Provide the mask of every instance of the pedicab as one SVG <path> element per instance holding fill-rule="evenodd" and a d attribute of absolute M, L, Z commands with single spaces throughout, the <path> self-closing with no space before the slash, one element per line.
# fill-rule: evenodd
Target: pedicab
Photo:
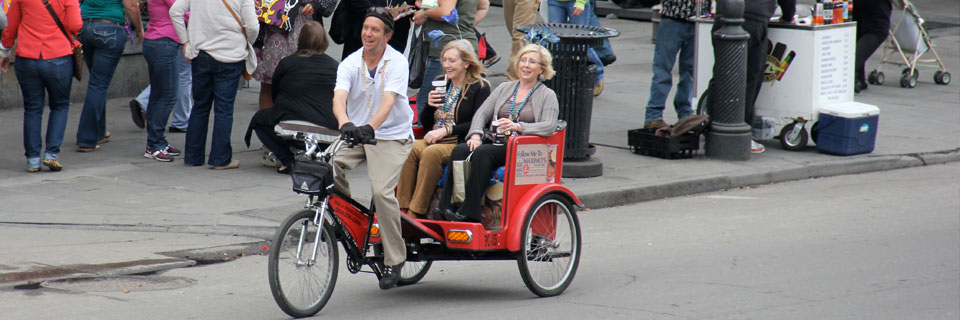
<path fill-rule="evenodd" d="M 560 183 L 561 177 L 566 123 L 560 120 L 556 131 L 551 137 L 529 136 L 511 136 L 506 139 L 507 155 L 502 177 L 502 193 L 499 201 L 488 201 L 483 210 L 489 218 L 482 223 L 421 219 L 414 219 L 401 214 L 402 235 L 406 245 L 407 257 L 397 286 L 413 285 L 425 277 L 434 261 L 481 260 L 516 260 L 525 286 L 537 296 L 546 297 L 560 295 L 572 282 L 580 260 L 581 238 L 576 206 L 583 206 L 574 193 Z M 341 139 L 337 131 L 305 123 L 286 122 L 277 125 L 277 132 L 305 142 L 306 148 L 298 164 L 305 159 L 316 166 L 317 181 L 294 182 L 294 191 L 307 195 L 305 208 L 287 217 L 282 223 L 270 247 L 268 269 L 269 283 L 274 299 L 283 311 L 293 317 L 309 317 L 320 311 L 330 299 L 338 277 L 340 253 L 336 243 L 342 245 L 346 254 L 345 265 L 349 273 L 368 272 L 382 278 L 383 254 L 375 209 L 372 203 L 368 208 L 332 187 L 332 157 L 348 143 Z M 321 150 L 321 144 L 331 144 L 326 150 Z"/>

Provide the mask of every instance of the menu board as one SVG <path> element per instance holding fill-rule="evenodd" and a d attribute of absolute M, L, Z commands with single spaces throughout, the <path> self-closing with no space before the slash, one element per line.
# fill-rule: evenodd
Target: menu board
<path fill-rule="evenodd" d="M 820 103 L 825 104 L 848 101 L 848 97 L 852 95 L 852 83 L 854 68 L 852 61 L 855 48 L 855 41 L 853 32 L 817 32 L 814 44 L 819 47 L 819 78 L 813 80 L 818 82 L 819 90 L 818 94 Z"/>

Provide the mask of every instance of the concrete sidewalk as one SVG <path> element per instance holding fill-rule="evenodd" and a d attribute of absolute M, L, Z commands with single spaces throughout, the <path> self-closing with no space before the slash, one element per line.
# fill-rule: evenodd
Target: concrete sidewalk
<path fill-rule="evenodd" d="M 19 277 L 34 271 L 61 266 L 106 265 L 135 261 L 167 261 L 171 268 L 192 263 L 181 250 L 213 247 L 208 251 L 232 257 L 240 253 L 256 254 L 256 243 L 270 236 L 280 220 L 301 207 L 304 199 L 290 191 L 290 178 L 261 165 L 257 138 L 249 149 L 241 141 L 248 122 L 257 108 L 258 84 L 240 90 L 235 107 L 233 137 L 234 158 L 242 161 L 239 170 L 216 171 L 203 167 L 183 167 L 181 158 L 170 164 L 142 158 L 146 133 L 132 125 L 126 98 L 108 101 L 107 126 L 114 138 L 97 153 L 75 153 L 75 132 L 82 105 L 72 104 L 61 159 L 66 168 L 61 172 L 26 173 L 22 145 L 22 113 L 19 109 L 0 111 L 0 149 L 9 151 L 0 155 L 0 239 L 0 287 L 71 275 Z M 818 153 L 812 146 L 801 152 L 783 151 L 775 141 L 765 141 L 767 151 L 744 162 L 728 162 L 704 158 L 702 149 L 694 159 L 664 160 L 630 153 L 625 131 L 643 126 L 643 108 L 649 91 L 653 46 L 650 42 L 651 23 L 603 19 L 604 25 L 620 30 L 622 36 L 612 41 L 619 60 L 607 70 L 605 91 L 595 99 L 590 141 L 598 146 L 597 157 L 604 165 L 602 177 L 564 180 L 589 208 L 599 208 L 655 199 L 799 179 L 911 167 L 960 160 L 960 84 L 934 85 L 931 70 L 921 70 L 920 84 L 914 89 L 902 89 L 892 81 L 883 86 L 872 86 L 855 100 L 876 105 L 881 109 L 876 150 L 871 154 L 841 157 Z M 937 49 L 950 70 L 960 74 L 960 27 L 936 30 Z M 493 8 L 481 29 L 502 55 L 510 51 L 500 8 Z M 369 187 L 363 167 L 350 173 L 355 197 L 369 202 Z M 506 58 L 491 69 L 493 84 L 502 82 Z M 183 147 L 184 134 L 167 134 L 172 146 Z M 676 121 L 673 111 L 666 111 L 667 121 Z M 329 51 L 330 56 L 339 56 L 338 45 Z M 137 273 L 120 267 L 111 269 L 123 273 Z M 867 68 L 872 68 L 880 58 L 877 54 Z"/>

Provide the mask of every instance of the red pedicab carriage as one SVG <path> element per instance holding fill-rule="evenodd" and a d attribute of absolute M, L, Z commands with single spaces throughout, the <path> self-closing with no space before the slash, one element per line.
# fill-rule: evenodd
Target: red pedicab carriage
<path fill-rule="evenodd" d="M 479 223 L 422 219 L 413 219 L 401 214 L 402 234 L 407 247 L 407 261 L 403 267 L 398 285 L 412 285 L 424 277 L 434 261 L 453 260 L 516 260 L 523 280 L 529 290 L 541 297 L 555 296 L 563 292 L 573 280 L 580 257 L 580 228 L 574 205 L 583 206 L 573 193 L 561 184 L 565 123 L 559 120 L 557 130 L 551 137 L 517 136 L 509 137 L 502 186 L 502 198 L 484 209 L 485 214 L 492 214 L 495 218 L 486 225 Z M 297 191 L 309 195 L 305 209 L 290 216 L 281 225 L 269 251 L 269 282 L 274 298 L 283 311 L 294 317 L 313 316 L 327 303 L 336 284 L 339 255 L 336 242 L 341 242 L 347 255 L 346 266 L 351 273 L 357 273 L 367 265 L 379 279 L 382 273 L 383 258 L 375 212 L 340 192 L 331 188 L 315 192 Z M 319 164 L 329 164 L 334 154 L 345 145 L 338 132 L 309 124 L 281 123 L 277 130 L 305 142 L 307 149 L 304 156 Z M 320 152 L 320 143 L 333 144 L 324 152 Z"/>

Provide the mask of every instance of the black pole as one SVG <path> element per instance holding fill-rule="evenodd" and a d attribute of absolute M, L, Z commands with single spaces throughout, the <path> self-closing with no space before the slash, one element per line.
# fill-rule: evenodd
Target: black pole
<path fill-rule="evenodd" d="M 713 33 L 713 43 L 715 59 L 712 78 L 709 87 L 709 96 L 707 104 L 708 112 L 711 118 L 711 127 L 706 135 L 705 152 L 707 157 L 723 160 L 750 160 L 751 129 L 744 121 L 745 113 L 746 53 L 746 45 L 749 35 L 741 26 L 743 24 L 744 0 L 718 0 L 718 11 L 721 16 L 717 22 L 721 27 Z"/>

